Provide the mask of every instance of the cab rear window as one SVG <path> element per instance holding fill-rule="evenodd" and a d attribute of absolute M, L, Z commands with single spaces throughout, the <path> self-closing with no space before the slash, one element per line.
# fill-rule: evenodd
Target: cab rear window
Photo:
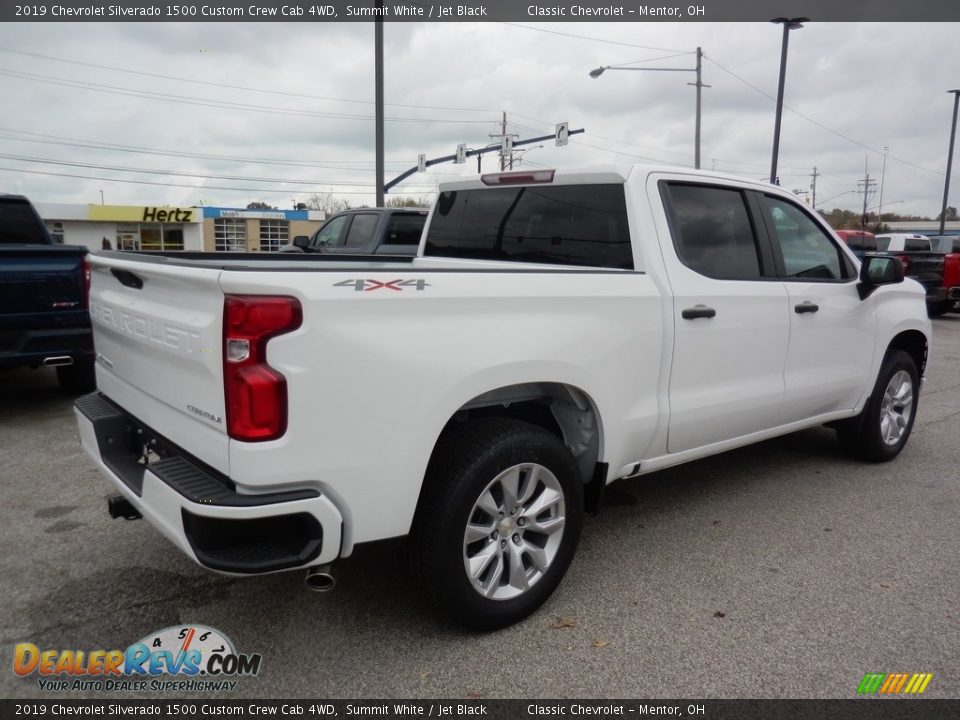
<path fill-rule="evenodd" d="M 440 194 L 428 232 L 424 254 L 428 256 L 494 260 L 621 269 L 634 269 L 622 184 L 591 184 L 587 185 L 511 187 L 449 191 Z"/>

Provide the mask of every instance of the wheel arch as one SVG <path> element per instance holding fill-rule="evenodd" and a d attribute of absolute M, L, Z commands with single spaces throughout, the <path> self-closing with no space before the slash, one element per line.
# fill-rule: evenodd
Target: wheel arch
<path fill-rule="evenodd" d="M 886 353 L 888 354 L 894 350 L 900 350 L 906 352 L 915 362 L 920 378 L 923 378 L 928 355 L 928 341 L 926 336 L 922 331 L 910 329 L 899 333 L 893 337 L 888 345 Z"/>
<path fill-rule="evenodd" d="M 603 431 L 601 415 L 596 403 L 590 395 L 580 388 L 567 383 L 546 381 L 519 383 L 490 390 L 477 395 L 461 405 L 448 419 L 433 448 L 433 454 L 450 430 L 474 419 L 485 417 L 500 417 L 521 420 L 538 426 L 557 436 L 573 455 L 583 484 L 586 509 L 595 511 L 599 501 L 599 494 L 606 481 L 606 466 L 600 462 L 603 451 Z"/>

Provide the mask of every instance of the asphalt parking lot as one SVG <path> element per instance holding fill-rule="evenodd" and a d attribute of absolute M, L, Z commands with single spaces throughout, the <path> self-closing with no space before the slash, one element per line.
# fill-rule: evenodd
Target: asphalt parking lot
<path fill-rule="evenodd" d="M 926 697 L 960 698 L 960 440 L 960 314 L 934 320 L 934 343 L 913 436 L 899 460 L 886 465 L 863 465 L 842 455 L 827 428 L 807 431 L 610 487 L 606 509 L 587 521 L 578 554 L 564 582 L 542 610 L 516 627 L 486 635 L 463 633 L 438 623 L 423 608 L 396 560 L 396 543 L 365 547 L 338 566 L 338 586 L 331 594 L 309 593 L 299 572 L 249 579 L 232 579 L 205 572 L 182 555 L 146 523 L 109 519 L 104 505 L 111 488 L 80 448 L 69 398 L 58 394 L 53 371 L 0 372 L 0 659 L 0 691 L 5 698 L 47 697 L 34 676 L 21 680 L 11 670 L 14 644 L 29 641 L 43 648 L 120 649 L 154 631 L 185 622 L 219 628 L 233 639 L 239 651 L 262 653 L 262 671 L 222 697 L 372 698 L 781 697 L 851 698 L 865 672 L 933 672 Z M 131 697 L 117 694 L 78 693 L 61 697 Z"/>

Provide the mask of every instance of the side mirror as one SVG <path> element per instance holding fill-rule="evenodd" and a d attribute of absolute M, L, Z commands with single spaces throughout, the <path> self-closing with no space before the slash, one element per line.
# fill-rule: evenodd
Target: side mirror
<path fill-rule="evenodd" d="M 887 255 L 866 255 L 862 261 L 860 269 L 858 289 L 861 301 L 869 296 L 878 286 L 901 283 L 904 279 L 904 267 L 902 262 L 899 258 Z"/>
<path fill-rule="evenodd" d="M 293 237 L 292 245 L 306 252 L 309 247 L 309 237 L 307 236 L 301 235 Z"/>

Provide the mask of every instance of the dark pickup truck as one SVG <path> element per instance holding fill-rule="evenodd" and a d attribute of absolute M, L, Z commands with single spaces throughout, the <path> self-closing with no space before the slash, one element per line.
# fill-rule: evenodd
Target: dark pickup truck
<path fill-rule="evenodd" d="M 298 252 L 353 255 L 403 255 L 412 256 L 416 254 L 429 211 L 422 208 L 363 208 L 338 213 L 327 220 L 312 237 L 298 236 L 293 239 L 292 244 L 281 248 L 279 252 Z"/>
<path fill-rule="evenodd" d="M 61 388 L 67 392 L 85 392 L 94 388 L 94 354 L 88 305 L 89 271 L 86 260 L 87 248 L 55 244 L 40 217 L 27 198 L 17 195 L 0 194 L 0 370 L 23 366 L 56 368 Z"/>
<path fill-rule="evenodd" d="M 893 255 L 901 259 L 904 266 L 905 275 L 918 281 L 926 289 L 928 313 L 932 318 L 960 308 L 960 238 L 952 236 L 888 235 L 875 236 L 869 232 L 846 230 L 836 232 L 860 258 L 869 253 L 881 253 Z M 891 237 L 900 237 L 900 242 L 893 246 Z"/>

